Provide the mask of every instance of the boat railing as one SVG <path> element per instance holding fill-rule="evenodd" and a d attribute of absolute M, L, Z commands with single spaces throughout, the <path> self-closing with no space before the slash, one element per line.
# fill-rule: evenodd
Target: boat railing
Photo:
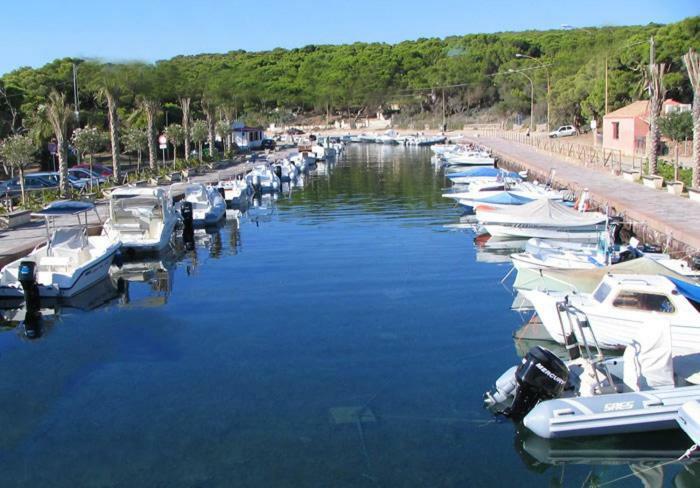
<path fill-rule="evenodd" d="M 615 383 L 606 363 L 606 358 L 596 338 L 586 314 L 566 300 L 557 303 L 558 318 L 565 346 L 572 360 L 582 358 L 593 366 L 596 373 L 595 378 L 598 393 L 617 392 Z M 597 373 L 602 371 L 609 385 L 607 388 Z"/>

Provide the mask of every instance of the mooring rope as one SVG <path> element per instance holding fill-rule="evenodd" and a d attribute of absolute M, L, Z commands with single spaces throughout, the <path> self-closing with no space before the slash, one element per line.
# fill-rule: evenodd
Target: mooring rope
<path fill-rule="evenodd" d="M 690 448 L 685 451 L 685 453 L 678 458 L 648 467 L 640 470 L 605 482 L 596 486 L 600 487 L 610 485 L 639 474 L 675 463 L 681 462 L 690 458 L 693 453 L 698 449 L 698 444 L 693 444 Z"/>

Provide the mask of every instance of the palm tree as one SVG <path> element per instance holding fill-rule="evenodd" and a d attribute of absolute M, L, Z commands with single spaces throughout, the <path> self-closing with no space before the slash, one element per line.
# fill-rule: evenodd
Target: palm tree
<path fill-rule="evenodd" d="M 59 166 L 59 190 L 62 195 L 66 195 L 69 190 L 66 140 L 69 122 L 73 114 L 69 106 L 66 102 L 65 94 L 52 90 L 48 96 L 47 102 L 42 108 L 43 113 L 50 124 L 53 130 L 56 141 Z"/>
<path fill-rule="evenodd" d="M 189 160 L 190 150 L 190 113 L 191 97 L 181 97 L 179 99 L 182 112 L 182 125 L 184 132 L 184 144 L 185 160 Z"/>
<path fill-rule="evenodd" d="M 140 95 L 139 100 L 139 104 L 146 116 L 147 122 L 148 151 L 149 155 L 149 166 L 152 170 L 156 169 L 157 160 L 156 143 L 156 134 L 155 125 L 156 117 L 160 109 L 160 104 L 158 100 Z"/>
<path fill-rule="evenodd" d="M 650 65 L 648 69 L 648 86 L 650 98 L 649 103 L 649 132 L 647 140 L 648 173 L 655 176 L 658 172 L 658 161 L 660 138 L 660 132 L 658 120 L 660 116 L 666 91 L 663 78 L 666 71 L 666 66 L 664 63 Z"/>
<path fill-rule="evenodd" d="M 165 129 L 165 135 L 167 139 L 173 146 L 173 150 L 174 154 L 173 163 L 175 162 L 177 155 L 177 147 L 184 142 L 185 138 L 185 132 L 183 127 L 179 124 L 169 124 Z"/>
<path fill-rule="evenodd" d="M 98 98 L 106 101 L 108 110 L 109 132 L 111 147 L 113 174 L 114 178 L 118 181 L 119 177 L 120 167 L 119 155 L 120 151 L 119 132 L 120 121 L 117 110 L 118 100 L 120 93 L 120 87 L 114 82 L 110 82 L 106 78 L 98 91 Z"/>
<path fill-rule="evenodd" d="M 225 119 L 217 122 L 215 127 L 216 133 L 224 142 L 224 146 L 226 151 L 230 151 L 230 139 L 229 137 L 232 131 L 230 121 Z"/>
<path fill-rule="evenodd" d="M 197 143 L 198 147 L 199 159 L 202 160 L 202 143 L 207 137 L 208 127 L 205 121 L 201 120 L 197 120 L 192 124 L 191 133 L 191 137 L 193 142 Z"/>
<path fill-rule="evenodd" d="M 209 145 L 209 156 L 214 159 L 215 152 L 215 148 L 214 144 L 215 138 L 215 106 L 211 101 L 207 99 L 203 99 L 201 103 L 206 118 L 207 136 L 208 141 Z"/>
<path fill-rule="evenodd" d="M 0 145 L 0 157 L 10 166 L 17 169 L 19 173 L 19 178 L 21 193 L 22 205 L 26 203 L 24 180 L 24 171 L 31 162 L 37 150 L 37 147 L 33 139 L 30 135 L 17 134 L 9 137 Z"/>
<path fill-rule="evenodd" d="M 683 56 L 683 61 L 687 70 L 693 92 L 692 114 L 693 122 L 693 148 L 692 165 L 693 171 L 691 185 L 695 189 L 700 188 L 700 56 L 695 50 L 691 48 L 688 53 Z"/>

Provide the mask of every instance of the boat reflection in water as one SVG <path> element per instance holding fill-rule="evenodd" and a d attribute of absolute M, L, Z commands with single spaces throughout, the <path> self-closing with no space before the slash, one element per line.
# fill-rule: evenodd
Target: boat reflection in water
<path fill-rule="evenodd" d="M 4 300 L 2 303 L 3 309 L 0 313 L 0 328 L 14 329 L 21 326 L 25 336 L 30 339 L 37 339 L 43 336 L 59 320 L 64 309 L 72 309 L 84 311 L 93 310 L 117 300 L 122 295 L 122 291 L 116 281 L 108 276 L 80 293 L 69 298 L 62 297 L 48 298 L 42 298 L 38 309 L 28 311 L 23 307 L 24 303 L 23 299 Z"/>
<path fill-rule="evenodd" d="M 687 461 L 676 461 L 686 452 L 692 441 L 681 431 L 664 431 L 592 438 L 548 439 L 541 438 L 523 427 L 515 435 L 515 449 L 528 469 L 541 473 L 561 467 L 557 476 L 559 486 L 569 486 L 573 480 L 566 481 L 565 465 L 586 465 L 592 467 L 587 477 L 588 486 L 597 486 L 625 476 L 626 482 L 640 480 L 643 486 L 652 487 L 672 486 L 679 487 L 693 487 L 700 486 L 700 458 L 693 456 Z M 671 480 L 664 480 L 664 466 L 676 463 L 673 467 L 674 472 L 678 471 L 677 463 L 683 466 Z"/>
<path fill-rule="evenodd" d="M 122 263 L 121 267 L 112 269 L 112 276 L 122 291 L 120 305 L 139 306 L 158 306 L 166 304 L 173 287 L 176 264 L 185 255 L 184 244 L 178 238 L 179 246 L 175 244 L 165 251 L 161 253 L 148 256 L 140 256 L 138 260 L 129 261 Z M 145 291 L 145 295 L 141 296 L 142 291 Z"/>
<path fill-rule="evenodd" d="M 243 215 L 251 222 L 254 222 L 258 227 L 261 222 L 271 222 L 275 209 L 275 202 L 278 198 L 278 194 L 272 194 L 256 195 L 253 199 L 250 205 Z"/>
<path fill-rule="evenodd" d="M 476 262 L 497 264 L 502 263 L 506 263 L 510 264 L 511 260 L 510 256 L 514 253 L 520 252 L 525 249 L 527 239 L 495 238 L 487 234 L 482 234 L 474 238 L 476 254 Z"/>

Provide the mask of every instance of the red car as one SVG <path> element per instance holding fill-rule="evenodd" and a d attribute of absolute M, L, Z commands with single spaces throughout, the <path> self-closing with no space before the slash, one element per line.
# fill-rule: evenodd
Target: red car
<path fill-rule="evenodd" d="M 106 178 L 112 176 L 113 172 L 111 168 L 97 164 L 93 164 L 92 169 L 93 173 L 96 173 L 100 176 Z M 73 167 L 78 168 L 82 168 L 87 170 L 91 169 L 89 164 L 80 164 Z"/>

